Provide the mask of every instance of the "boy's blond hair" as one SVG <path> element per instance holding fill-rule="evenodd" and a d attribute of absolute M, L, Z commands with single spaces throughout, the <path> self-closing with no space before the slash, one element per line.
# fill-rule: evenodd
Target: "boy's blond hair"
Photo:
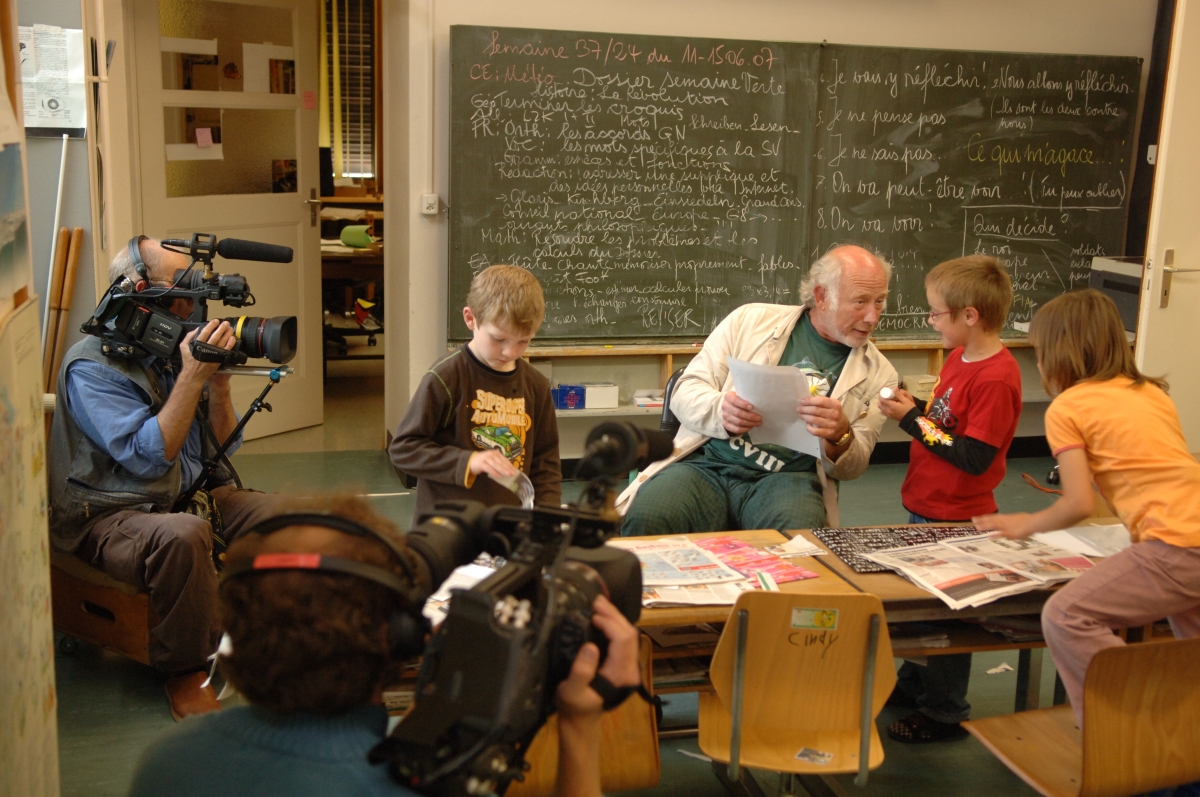
<path fill-rule="evenodd" d="M 993 256 L 974 255 L 942 262 L 926 275 L 925 286 L 937 290 L 954 318 L 960 310 L 973 306 L 978 312 L 982 327 L 985 331 L 994 332 L 1001 329 L 1007 317 L 1012 300 L 1011 280 L 1003 268 Z"/>
<path fill-rule="evenodd" d="M 542 288 L 536 278 L 526 269 L 510 265 L 493 265 L 483 270 L 472 280 L 466 302 L 478 324 L 489 323 L 508 328 L 521 334 L 535 334 L 542 322 L 545 314 L 545 305 Z"/>

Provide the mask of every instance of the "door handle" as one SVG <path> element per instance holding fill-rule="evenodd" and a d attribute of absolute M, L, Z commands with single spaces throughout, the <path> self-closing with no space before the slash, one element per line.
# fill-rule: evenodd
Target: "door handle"
<path fill-rule="evenodd" d="M 317 197 L 317 193 L 316 189 L 310 189 L 310 198 L 303 200 L 303 203 L 309 206 L 310 214 L 310 227 L 316 227 L 318 223 L 319 210 L 322 203 Z"/>
<path fill-rule="evenodd" d="M 1160 298 L 1160 309 L 1168 307 L 1172 283 L 1172 275 L 1176 273 L 1200 273 L 1200 269 L 1192 268 L 1177 268 L 1173 267 L 1174 257 L 1174 249 L 1166 249 L 1164 252 L 1164 259 L 1163 274 Z"/>
<path fill-rule="evenodd" d="M 322 204 L 321 200 L 315 199 L 307 199 L 302 201 L 306 204 L 314 205 L 318 205 Z"/>

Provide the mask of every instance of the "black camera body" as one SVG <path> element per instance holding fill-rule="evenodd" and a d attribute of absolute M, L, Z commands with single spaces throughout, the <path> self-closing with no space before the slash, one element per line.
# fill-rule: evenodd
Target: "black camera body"
<path fill-rule="evenodd" d="M 188 268 L 177 270 L 171 288 L 149 287 L 123 279 L 113 284 L 102 298 L 91 318 L 81 326 L 81 332 L 102 338 L 106 352 L 114 356 L 136 357 L 153 356 L 166 360 L 176 359 L 180 343 L 190 330 L 204 326 L 208 322 L 207 303 L 214 300 L 236 308 L 251 306 L 256 302 L 247 282 L 240 274 L 219 274 L 212 270 L 212 254 L 273 262 L 289 262 L 293 256 L 289 248 L 232 239 L 217 240 L 214 235 L 196 233 L 190 241 L 174 240 L 162 241 L 162 247 L 190 255 L 193 259 Z M 242 365 L 250 358 L 265 358 L 276 364 L 288 363 L 296 354 L 297 322 L 294 316 L 267 318 L 243 316 L 221 319 L 230 323 L 239 344 L 229 351 L 197 341 L 191 343 L 192 354 L 197 360 L 232 365 Z M 185 321 L 167 310 L 175 299 L 190 299 L 195 303 L 191 317 Z M 199 261 L 204 267 L 201 272 L 194 269 Z"/>
<path fill-rule="evenodd" d="M 597 595 L 606 595 L 631 622 L 637 622 L 641 608 L 641 570 L 635 555 L 602 544 L 617 533 L 618 521 L 589 510 L 495 508 L 483 511 L 473 502 L 442 502 L 405 536 L 408 544 L 431 568 L 432 584 L 444 580 L 445 566 L 467 556 L 444 557 L 428 549 L 447 549 L 447 534 L 486 540 L 485 549 L 506 559 L 504 567 L 471 589 L 454 592 L 447 616 L 426 649 L 413 710 L 371 754 L 372 762 L 387 763 L 394 780 L 428 795 L 502 794 L 512 780 L 524 777 L 526 749 L 555 707 L 556 687 L 568 674 L 580 647 L 590 640 L 605 650 L 607 640 L 591 626 L 592 605 Z M 569 545 L 576 536 L 580 546 Z"/>

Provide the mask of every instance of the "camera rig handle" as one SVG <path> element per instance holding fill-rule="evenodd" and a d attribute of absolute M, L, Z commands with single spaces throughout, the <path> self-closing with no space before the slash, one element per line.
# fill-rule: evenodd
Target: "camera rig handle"
<path fill-rule="evenodd" d="M 229 449 L 255 414 L 263 410 L 272 411 L 270 404 L 265 402 L 265 398 L 271 389 L 278 384 L 281 378 L 292 371 L 289 367 L 271 370 L 268 383 L 244 415 L 225 441 L 221 443 L 211 459 L 205 462 L 201 472 L 186 492 L 180 495 L 173 505 L 170 511 L 174 513 L 184 511 L 190 503 L 192 499 L 213 474 Z M 225 354 L 229 353 L 222 349 L 210 347 Z M 207 420 L 202 417 L 202 422 L 206 424 Z"/>

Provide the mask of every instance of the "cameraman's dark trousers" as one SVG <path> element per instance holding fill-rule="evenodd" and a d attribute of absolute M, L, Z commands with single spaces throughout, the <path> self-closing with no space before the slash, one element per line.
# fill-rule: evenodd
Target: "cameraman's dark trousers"
<path fill-rule="evenodd" d="M 88 529 L 75 553 L 79 558 L 116 579 L 150 592 L 151 604 L 161 622 L 151 630 L 150 659 L 157 668 L 174 675 L 205 667 L 208 656 L 216 650 L 221 631 L 217 595 L 218 576 L 212 560 L 212 531 L 209 522 L 197 516 L 180 513 L 149 513 L 124 509 L 99 520 Z M 281 497 L 224 485 L 209 491 L 222 518 L 224 538 L 228 544 L 262 520 L 273 515 Z"/>

